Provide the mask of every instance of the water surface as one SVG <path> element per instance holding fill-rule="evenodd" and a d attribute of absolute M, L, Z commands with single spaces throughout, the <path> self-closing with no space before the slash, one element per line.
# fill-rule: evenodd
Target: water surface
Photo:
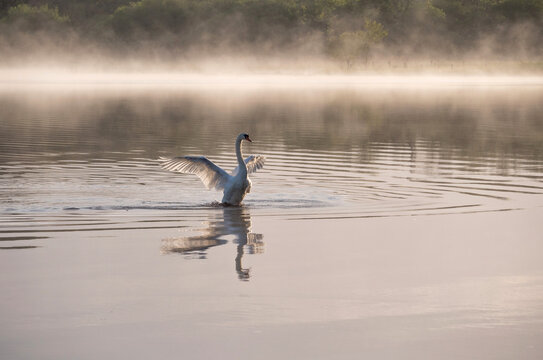
<path fill-rule="evenodd" d="M 451 84 L 418 87 L 384 86 L 231 87 L 223 82 L 220 86 L 3 86 L 0 91 L 0 226 L 0 316 L 2 320 L 0 354 L 7 358 L 95 358 L 99 357 L 166 358 L 361 358 L 508 358 L 539 359 L 543 353 L 543 248 L 541 240 L 543 207 L 543 86 L 539 84 Z M 255 142 L 244 145 L 244 153 L 266 155 L 266 167 L 252 176 L 253 189 L 240 208 L 218 206 L 222 194 L 206 190 L 196 177 L 162 171 L 155 160 L 160 156 L 204 155 L 228 170 L 235 168 L 234 139 L 239 132 L 248 132 Z"/>

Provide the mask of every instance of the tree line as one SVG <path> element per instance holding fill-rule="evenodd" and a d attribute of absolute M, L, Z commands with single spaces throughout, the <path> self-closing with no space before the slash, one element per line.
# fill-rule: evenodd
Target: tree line
<path fill-rule="evenodd" d="M 340 60 L 348 66 L 380 56 L 441 58 L 446 57 L 461 58 L 475 54 L 512 59 L 526 57 L 542 57 L 543 51 L 543 0 L 239 0 L 44 0 L 0 0 L 0 51 L 6 56 L 20 56 L 44 48 L 55 52 L 70 51 L 74 46 L 112 55 L 141 54 L 158 52 L 162 55 L 213 54 L 228 52 L 239 54 L 294 54 L 317 55 Z"/>

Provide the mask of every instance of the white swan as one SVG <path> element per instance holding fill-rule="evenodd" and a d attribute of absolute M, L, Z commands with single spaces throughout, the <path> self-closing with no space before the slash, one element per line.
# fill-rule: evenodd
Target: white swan
<path fill-rule="evenodd" d="M 249 193 L 251 188 L 251 182 L 247 175 L 263 167 L 265 159 L 262 155 L 252 155 L 243 160 L 241 152 L 241 144 L 243 140 L 252 141 L 247 133 L 242 133 L 238 135 L 235 143 L 238 166 L 229 174 L 224 170 L 205 157 L 186 156 L 182 157 L 169 158 L 161 157 L 160 159 L 162 168 L 170 171 L 197 175 L 208 189 L 214 188 L 218 190 L 224 190 L 223 193 L 222 203 L 229 205 L 239 205 L 247 193 Z"/>

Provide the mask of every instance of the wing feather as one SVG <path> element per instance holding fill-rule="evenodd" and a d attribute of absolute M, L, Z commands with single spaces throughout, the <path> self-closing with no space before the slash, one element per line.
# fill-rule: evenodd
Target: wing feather
<path fill-rule="evenodd" d="M 223 189 L 230 177 L 228 173 L 205 157 L 201 156 L 185 156 L 183 157 L 178 157 L 172 158 L 160 157 L 161 167 L 167 170 L 174 172 L 193 174 L 197 175 L 208 189 L 214 188 L 218 190 Z"/>
<path fill-rule="evenodd" d="M 265 161 L 265 157 L 261 155 L 250 155 L 244 160 L 247 167 L 247 173 L 249 174 L 255 172 L 260 169 L 263 168 Z M 232 171 L 232 176 L 234 176 L 238 173 L 239 169 L 239 166 Z"/>

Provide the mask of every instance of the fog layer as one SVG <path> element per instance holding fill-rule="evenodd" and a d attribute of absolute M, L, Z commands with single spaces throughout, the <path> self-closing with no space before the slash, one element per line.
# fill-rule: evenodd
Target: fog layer
<path fill-rule="evenodd" d="M 53 63 L 94 65 L 99 64 L 115 64 L 122 67 L 154 64 L 158 66 L 182 67 L 187 70 L 203 70 L 210 64 L 226 67 L 285 69 L 292 68 L 347 70 L 394 70 L 435 68 L 450 71 L 457 67 L 493 71 L 504 66 L 509 69 L 530 72 L 543 70 L 543 0 L 324 0 L 317 1 L 299 0 L 143 0 L 103 0 L 90 2 L 85 0 L 1 0 L 0 5 L 0 50 L 3 66 Z"/>

